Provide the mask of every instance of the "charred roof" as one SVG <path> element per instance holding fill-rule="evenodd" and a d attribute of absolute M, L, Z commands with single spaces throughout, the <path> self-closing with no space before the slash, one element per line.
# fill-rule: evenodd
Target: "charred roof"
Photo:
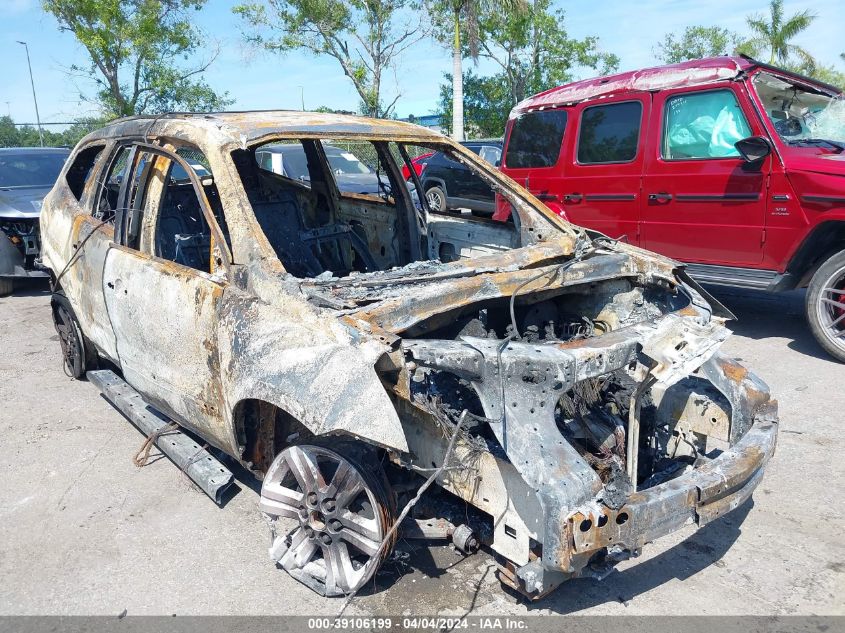
<path fill-rule="evenodd" d="M 397 139 L 416 141 L 444 141 L 444 136 L 427 128 L 395 120 L 384 120 L 351 115 L 279 110 L 202 113 L 175 112 L 156 115 L 145 115 L 129 117 L 116 120 L 89 135 L 87 140 L 106 138 L 167 136 L 173 132 L 175 125 L 185 133 L 206 134 L 210 133 L 221 134 L 237 144 L 252 144 L 265 138 L 282 137 L 345 138 L 351 137 Z"/>

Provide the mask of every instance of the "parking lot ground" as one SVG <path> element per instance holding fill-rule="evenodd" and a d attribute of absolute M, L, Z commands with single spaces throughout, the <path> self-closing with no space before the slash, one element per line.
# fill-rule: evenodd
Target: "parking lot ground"
<path fill-rule="evenodd" d="M 50 319 L 48 291 L 35 283 L 0 301 L 0 474 L 0 614 L 265 614 L 334 615 L 342 601 L 321 598 L 274 567 L 267 557 L 268 531 L 257 511 L 257 491 L 244 477 L 240 492 L 221 510 L 200 492 L 164 457 L 139 470 L 131 459 L 145 438 L 87 383 L 73 381 L 62 372 L 58 340 Z M 845 410 L 845 367 L 827 358 L 811 338 L 801 316 L 801 293 L 775 296 L 752 292 L 716 290 L 718 297 L 741 317 L 723 351 L 742 360 L 768 383 L 780 403 L 781 423 L 778 450 L 752 502 L 697 532 L 692 527 L 647 546 L 639 559 L 625 562 L 604 581 L 578 580 L 567 583 L 544 601 L 528 605 L 500 589 L 489 554 L 460 558 L 450 547 L 400 543 L 400 548 L 413 548 L 406 570 L 391 562 L 374 589 L 357 598 L 346 613 L 413 614 L 741 614 L 845 614 L 845 526 L 842 501 Z"/>

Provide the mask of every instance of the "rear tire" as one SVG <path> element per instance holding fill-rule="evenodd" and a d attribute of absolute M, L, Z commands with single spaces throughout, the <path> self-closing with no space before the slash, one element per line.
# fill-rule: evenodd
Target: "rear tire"
<path fill-rule="evenodd" d="M 436 212 L 444 213 L 447 209 L 446 199 L 446 195 L 443 189 L 438 186 L 432 186 L 426 190 L 426 198 L 430 210 Z"/>
<path fill-rule="evenodd" d="M 2 278 L 0 281 L 0 297 L 8 296 L 13 293 L 14 287 L 14 281 L 11 279 Z"/>
<path fill-rule="evenodd" d="M 825 261 L 812 277 L 807 291 L 805 309 L 812 334 L 825 351 L 840 362 L 845 362 L 845 251 L 840 251 Z"/>
<path fill-rule="evenodd" d="M 51 303 L 54 323 L 60 342 L 65 370 L 67 374 L 75 379 L 80 380 L 84 377 L 88 369 L 96 368 L 97 355 L 90 343 L 86 341 L 70 303 L 64 295 L 58 294 L 52 294 Z"/>

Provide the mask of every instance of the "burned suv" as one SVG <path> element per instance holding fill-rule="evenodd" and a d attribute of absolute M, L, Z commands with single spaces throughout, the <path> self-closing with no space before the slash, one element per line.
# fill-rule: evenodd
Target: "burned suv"
<path fill-rule="evenodd" d="M 605 574 L 618 561 L 638 553 L 644 544 L 688 524 L 704 525 L 748 500 L 776 446 L 777 409 L 765 385 L 741 365 L 719 354 L 730 314 L 696 285 L 676 262 L 570 225 L 492 165 L 441 135 L 406 123 L 313 113 L 265 112 L 139 117 L 121 120 L 82 139 L 45 203 L 41 218 L 44 263 L 52 273 L 54 316 L 68 370 L 91 381 L 217 502 L 233 478 L 225 462 L 234 458 L 262 480 L 260 508 L 272 526 L 271 558 L 297 579 L 326 595 L 347 594 L 362 586 L 388 556 L 399 532 L 420 527 L 409 512 L 423 487 L 433 483 L 444 508 L 456 499 L 469 522 L 445 530 L 465 551 L 483 543 L 498 557 L 500 580 L 531 598 L 540 597 L 570 577 Z M 426 200 L 411 195 L 400 169 L 408 166 L 416 190 L 421 190 L 410 156 L 437 150 L 467 167 L 512 206 L 512 223 L 429 213 Z M 344 147 L 386 180 L 377 194 L 348 193 L 338 189 L 324 146 Z M 263 145 L 300 143 L 307 160 L 308 179 L 291 179 L 264 168 L 255 156 Z"/>

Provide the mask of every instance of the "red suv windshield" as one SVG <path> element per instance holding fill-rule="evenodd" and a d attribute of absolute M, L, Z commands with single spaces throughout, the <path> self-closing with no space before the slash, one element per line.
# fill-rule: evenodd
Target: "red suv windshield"
<path fill-rule="evenodd" d="M 786 79 L 766 72 L 760 72 L 753 78 L 753 84 L 764 106 L 764 110 L 782 141 L 789 144 L 799 145 L 809 143 L 822 144 L 826 141 L 836 144 L 845 144 L 845 100 L 841 95 L 833 96 L 792 83 Z"/>

